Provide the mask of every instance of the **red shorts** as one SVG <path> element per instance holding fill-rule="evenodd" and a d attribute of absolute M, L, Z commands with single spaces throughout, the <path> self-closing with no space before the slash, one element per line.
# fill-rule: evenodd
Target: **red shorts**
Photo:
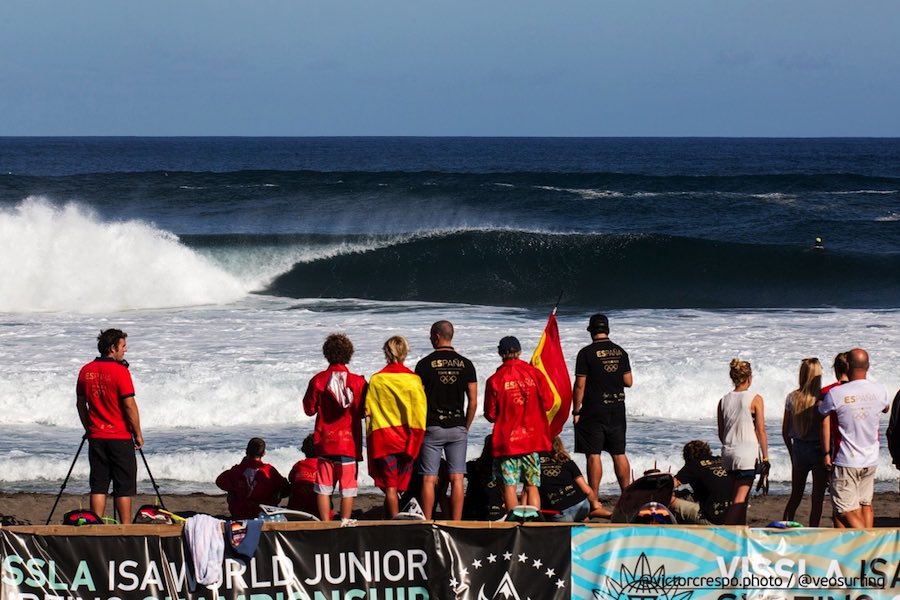
<path fill-rule="evenodd" d="M 350 457 L 318 457 L 317 468 L 314 489 L 315 493 L 330 496 L 334 491 L 336 482 L 340 485 L 341 497 L 356 497 L 358 492 L 357 471 L 357 462 Z"/>
<path fill-rule="evenodd" d="M 406 491 L 412 474 L 413 461 L 409 456 L 401 454 L 392 454 L 375 459 L 370 467 L 370 474 L 373 478 L 376 486 L 383 490 L 390 488 L 395 488 L 401 491 Z"/>

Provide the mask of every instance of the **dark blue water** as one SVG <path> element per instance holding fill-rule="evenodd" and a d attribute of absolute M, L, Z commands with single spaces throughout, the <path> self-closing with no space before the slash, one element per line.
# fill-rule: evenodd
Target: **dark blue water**
<path fill-rule="evenodd" d="M 433 300 L 521 306 L 545 305 L 562 288 L 572 306 L 641 307 L 900 307 L 900 139 L 888 139 L 288 138 L 0 138 L 0 208 L 13 211 L 26 197 L 43 197 L 54 203 L 77 202 L 109 220 L 142 219 L 177 234 L 189 247 L 251 252 L 268 246 L 363 244 L 364 249 L 299 263 L 275 279 L 263 292 L 288 297 L 357 297 L 387 300 Z M 816 235 L 824 238 L 825 251 L 810 250 Z"/>

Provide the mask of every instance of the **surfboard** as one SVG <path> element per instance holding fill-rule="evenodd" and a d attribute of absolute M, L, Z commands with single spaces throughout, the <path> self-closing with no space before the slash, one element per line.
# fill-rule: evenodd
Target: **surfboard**
<path fill-rule="evenodd" d="M 512 508 L 503 519 L 508 522 L 522 522 L 545 521 L 544 517 L 539 508 L 531 505 L 519 505 Z"/>

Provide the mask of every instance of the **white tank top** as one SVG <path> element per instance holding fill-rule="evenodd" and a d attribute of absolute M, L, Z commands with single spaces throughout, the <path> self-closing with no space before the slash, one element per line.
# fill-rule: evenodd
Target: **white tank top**
<path fill-rule="evenodd" d="M 724 430 L 722 454 L 723 467 L 728 470 L 742 470 L 753 469 L 758 456 L 759 446 L 750 407 L 752 401 L 756 394 L 749 390 L 739 392 L 731 391 L 720 400 L 720 405 L 723 417 Z"/>

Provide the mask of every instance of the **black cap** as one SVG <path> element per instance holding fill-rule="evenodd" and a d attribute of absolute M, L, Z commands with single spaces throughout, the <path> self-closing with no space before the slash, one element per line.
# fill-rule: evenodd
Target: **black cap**
<path fill-rule="evenodd" d="M 587 329 L 591 334 L 600 333 L 609 333 L 609 324 L 608 319 L 604 314 L 598 313 L 591 316 Z"/>
<path fill-rule="evenodd" d="M 499 341 L 498 348 L 498 353 L 501 355 L 506 355 L 521 351 L 521 346 L 519 340 L 513 336 L 506 336 Z"/>

